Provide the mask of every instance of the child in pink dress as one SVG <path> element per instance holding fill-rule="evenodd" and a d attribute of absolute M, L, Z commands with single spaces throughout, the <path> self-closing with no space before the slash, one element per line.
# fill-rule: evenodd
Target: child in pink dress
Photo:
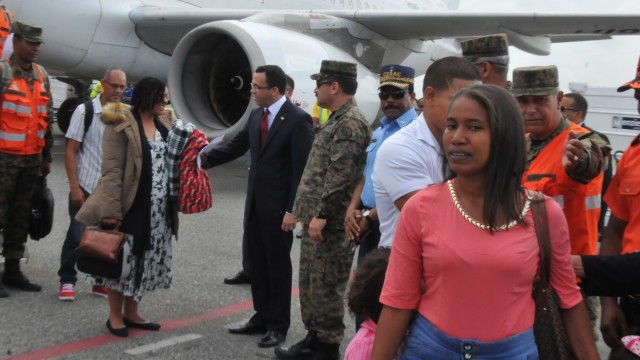
<path fill-rule="evenodd" d="M 366 317 L 359 330 L 346 348 L 344 360 L 368 360 L 370 359 L 377 326 L 377 322 L 382 309 L 382 305 L 379 301 L 379 297 L 384 283 L 385 275 L 390 253 L 390 248 L 378 248 L 369 253 L 358 267 L 353 281 L 350 288 L 348 298 L 348 307 L 352 313 Z"/>

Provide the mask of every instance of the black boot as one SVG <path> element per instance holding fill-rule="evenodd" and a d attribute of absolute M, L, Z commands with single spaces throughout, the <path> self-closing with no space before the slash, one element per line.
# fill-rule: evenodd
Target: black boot
<path fill-rule="evenodd" d="M 9 296 L 9 293 L 7 289 L 0 283 L 0 298 L 4 298 Z"/>
<path fill-rule="evenodd" d="M 301 341 L 295 344 L 288 348 L 278 347 L 274 350 L 275 354 L 278 359 L 285 360 L 301 360 L 306 359 L 313 354 L 315 350 L 318 343 L 316 331 L 309 331 L 305 338 Z"/>
<path fill-rule="evenodd" d="M 315 350 L 312 355 L 307 358 L 307 360 L 339 360 L 340 358 L 339 348 L 339 344 L 328 343 L 318 342 Z"/>
<path fill-rule="evenodd" d="M 5 270 L 2 277 L 2 281 L 6 286 L 11 287 L 30 292 L 37 292 L 41 291 L 41 286 L 30 282 L 20 270 L 20 259 L 5 259 Z"/>

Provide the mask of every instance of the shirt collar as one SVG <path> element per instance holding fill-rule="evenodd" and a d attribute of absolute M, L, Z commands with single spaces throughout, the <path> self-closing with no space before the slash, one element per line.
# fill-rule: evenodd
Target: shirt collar
<path fill-rule="evenodd" d="M 429 128 L 423 113 L 421 113 L 414 121 L 416 124 L 417 138 L 425 142 L 430 146 L 440 152 L 440 145 L 434 135 Z"/>
<path fill-rule="evenodd" d="M 286 97 L 283 95 L 282 97 L 268 107 L 269 113 L 269 117 L 272 119 L 276 116 L 285 102 L 286 102 Z"/>

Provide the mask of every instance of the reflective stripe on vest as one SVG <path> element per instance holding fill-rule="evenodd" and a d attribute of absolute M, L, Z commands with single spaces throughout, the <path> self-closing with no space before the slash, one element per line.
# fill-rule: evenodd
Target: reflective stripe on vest
<path fill-rule="evenodd" d="M 585 199 L 585 205 L 587 210 L 591 210 L 600 209 L 601 207 L 601 194 L 596 194 L 598 195 L 587 196 Z"/>
<path fill-rule="evenodd" d="M 24 142 L 26 138 L 26 134 L 17 134 L 7 133 L 3 131 L 0 130 L 0 139 L 8 141 L 20 142 Z"/>
<path fill-rule="evenodd" d="M 16 103 L 13 103 L 7 100 L 5 100 L 2 105 L 3 112 L 4 111 L 12 111 L 12 112 L 21 114 L 27 117 L 31 117 L 31 108 L 26 106 L 20 105 Z"/>

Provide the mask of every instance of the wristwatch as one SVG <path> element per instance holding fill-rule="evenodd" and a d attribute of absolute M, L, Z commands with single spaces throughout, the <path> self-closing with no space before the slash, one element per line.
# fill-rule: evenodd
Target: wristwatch
<path fill-rule="evenodd" d="M 362 215 L 366 220 L 370 225 L 373 221 L 373 220 L 370 215 L 371 210 L 365 210 L 362 214 Z"/>

